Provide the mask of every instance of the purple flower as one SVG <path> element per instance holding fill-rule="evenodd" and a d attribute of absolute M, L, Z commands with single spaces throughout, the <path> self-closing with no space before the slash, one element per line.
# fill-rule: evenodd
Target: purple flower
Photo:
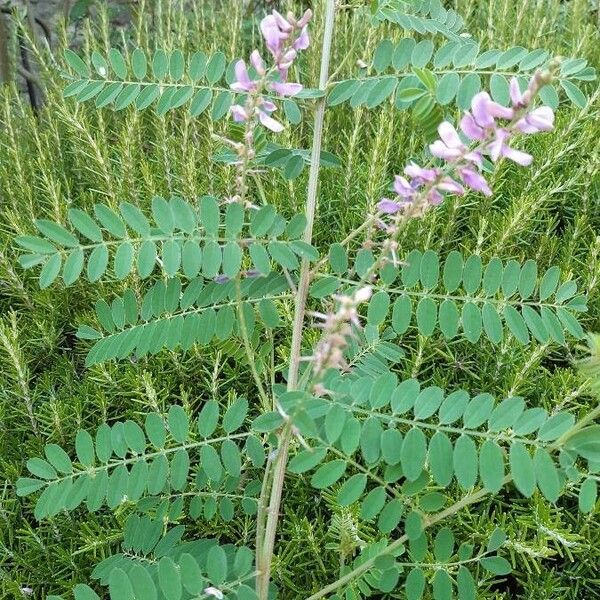
<path fill-rule="evenodd" d="M 473 140 L 482 140 L 486 139 L 486 132 L 484 128 L 479 125 L 473 116 L 470 112 L 466 112 L 461 120 L 460 127 L 464 134 L 469 138 Z"/>
<path fill-rule="evenodd" d="M 263 76 L 267 73 L 265 67 L 264 62 L 258 50 L 254 50 L 250 56 L 250 61 L 252 65 L 256 71 L 258 75 Z"/>
<path fill-rule="evenodd" d="M 265 16 L 260 24 L 260 28 L 268 48 L 274 55 L 278 55 L 281 51 L 283 46 L 283 42 L 289 38 L 289 34 L 293 28 L 277 11 L 273 11 L 273 14 Z"/>
<path fill-rule="evenodd" d="M 404 177 L 397 175 L 395 178 L 393 188 L 397 195 L 403 198 L 408 199 L 413 197 L 415 190 L 411 184 Z"/>
<path fill-rule="evenodd" d="M 462 185 L 461 185 L 450 177 L 444 177 L 436 186 L 438 190 L 444 191 L 453 194 L 460 195 L 464 194 L 464 189 Z"/>
<path fill-rule="evenodd" d="M 293 44 L 293 48 L 296 50 L 304 50 L 308 48 L 310 44 L 310 40 L 307 26 L 304 26 L 302 29 L 300 34 Z"/>
<path fill-rule="evenodd" d="M 511 102 L 514 108 L 525 108 L 530 104 L 531 100 L 531 92 L 528 88 L 523 94 L 520 89 L 519 83 L 517 78 L 513 77 L 510 82 L 509 87 Z"/>
<path fill-rule="evenodd" d="M 397 202 L 387 198 L 383 198 L 377 205 L 378 211 L 387 214 L 395 214 L 400 211 L 406 206 L 407 202 Z"/>
<path fill-rule="evenodd" d="M 281 133 L 284 129 L 283 125 L 271 117 L 270 113 L 274 112 L 276 110 L 276 106 L 272 102 L 268 101 L 263 101 L 262 105 L 258 109 L 258 117 L 261 124 L 276 133 Z"/>
<path fill-rule="evenodd" d="M 471 107 L 473 116 L 476 122 L 480 127 L 487 128 L 492 128 L 496 127 L 495 118 L 512 119 L 514 115 L 513 109 L 505 107 L 493 101 L 487 92 L 480 92 L 472 98 Z"/>

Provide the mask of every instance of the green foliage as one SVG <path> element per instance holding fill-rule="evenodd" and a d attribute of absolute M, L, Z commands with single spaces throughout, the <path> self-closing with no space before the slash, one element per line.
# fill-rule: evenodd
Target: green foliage
<path fill-rule="evenodd" d="M 520 344 L 528 344 L 532 338 L 541 343 L 555 342 L 564 345 L 567 333 L 579 339 L 584 336 L 583 330 L 574 314 L 587 311 L 585 295 L 577 295 L 577 284 L 571 280 L 560 283 L 560 269 L 551 267 L 539 277 L 537 263 L 531 259 L 521 265 L 515 260 L 504 262 L 496 256 L 485 265 L 477 254 L 465 258 L 457 251 L 450 252 L 441 266 L 437 252 L 412 250 L 402 261 L 402 269 L 388 269 L 383 273 L 380 288 L 370 301 L 367 313 L 367 324 L 377 326 L 391 317 L 391 323 L 396 334 L 403 335 L 413 323 L 421 335 L 431 336 L 437 327 L 448 341 L 457 336 L 460 328 L 464 337 L 472 343 L 477 343 L 483 335 L 494 344 L 500 344 L 508 331 Z M 332 271 L 343 275 L 348 271 L 349 260 L 344 249 L 335 243 L 328 254 Z M 322 293 L 337 289 L 345 279 L 328 276 L 312 285 L 312 296 L 320 297 Z M 357 253 L 353 271 L 361 275 L 369 269 L 375 260 L 372 252 L 362 250 Z M 399 278 L 402 288 L 393 287 Z"/>
<path fill-rule="evenodd" d="M 594 325 L 597 303 L 594 192 L 598 127 L 570 106 L 559 116 L 556 135 L 530 142 L 540 168 L 521 175 L 503 166 L 490 176 L 500 193 L 489 201 L 466 197 L 409 226 L 400 248 L 435 248 L 436 252 L 401 254 L 403 265 L 383 268 L 345 353 L 348 372 L 327 375 L 324 397 L 283 394 L 282 375 L 288 364 L 290 312 L 297 282 L 296 261 L 318 255 L 300 243 L 302 216 L 280 234 L 267 227 L 272 208 L 244 211 L 242 229 L 226 203 L 215 211 L 192 200 L 199 189 L 219 198 L 230 195 L 233 158 L 211 135 L 218 129 L 239 141 L 239 126 L 212 121 L 227 106 L 230 65 L 214 85 L 203 75 L 193 81 L 190 60 L 201 46 L 208 60 L 227 39 L 231 56 L 246 54 L 251 27 L 238 36 L 239 2 L 223 20 L 222 6 L 202 2 L 193 17 L 163 4 L 165 18 L 136 24 L 135 45 L 183 49 L 167 54 L 138 50 L 94 55 L 91 65 L 68 54 L 66 60 L 83 89 L 63 100 L 54 72 L 41 72 L 48 85 L 48 106 L 35 122 L 9 89 L 0 103 L 0 187 L 6 190 L 3 306 L 19 313 L 0 322 L 4 440 L 1 465 L 8 485 L 3 501 L 0 596 L 20 598 L 28 586 L 36 598 L 154 598 L 198 598 L 209 584 L 230 597 L 255 598 L 253 556 L 244 545 L 253 546 L 263 470 L 277 455 L 274 434 L 290 421 L 296 429 L 273 570 L 280 595 L 306 599 L 337 576 L 365 567 L 331 598 L 387 597 L 492 598 L 509 585 L 515 597 L 594 597 L 599 430 L 590 417 L 597 402 L 567 362 L 566 342 Z M 329 250 L 330 273 L 313 284 L 311 310 L 330 311 L 329 295 L 348 292 L 379 256 L 365 247 L 355 258 L 338 241 L 360 225 L 390 177 L 424 145 L 420 131 L 407 132 L 407 113 L 395 111 L 400 85 L 410 77 L 402 102 L 422 110 L 425 134 L 478 80 L 498 97 L 510 73 L 530 73 L 521 64 L 481 66 L 483 52 L 464 65 L 450 44 L 460 42 L 463 60 L 475 51 L 474 38 L 460 35 L 465 24 L 437 2 L 405 3 L 395 1 L 372 3 L 385 41 L 376 49 L 363 21 L 339 12 L 334 47 L 343 61 L 374 56 L 365 80 L 378 79 L 371 93 L 378 111 L 368 115 L 333 107 L 328 112 L 322 166 L 344 167 L 322 171 L 315 248 Z M 513 8 L 507 3 L 473 4 L 465 21 L 486 47 L 513 48 L 515 25 L 533 47 L 544 43 L 553 55 L 578 53 L 597 65 L 597 51 L 579 0 L 559 15 L 557 2 Z M 260 204 L 263 193 L 278 214 L 295 214 L 304 201 L 310 127 L 290 128 L 283 147 L 259 138 L 249 198 Z M 27 243 L 23 267 L 41 266 L 43 286 L 62 278 L 80 284 L 43 292 L 11 267 L 11 240 L 41 214 L 50 218 Z M 278 409 L 261 415 L 241 337 L 236 280 L 259 375 L 270 393 L 274 381 Z M 564 62 L 559 84 L 577 106 L 587 102 L 577 87 L 594 73 L 582 61 Z M 415 61 L 393 70 L 398 27 L 417 32 Z M 72 102 L 85 87 L 109 108 L 100 114 Z M 195 228 L 178 228 L 179 201 L 171 193 L 189 198 Z M 306 99 L 278 107 L 290 123 L 298 123 Z M 73 345 L 73 323 L 81 323 L 77 335 L 94 344 L 84 370 L 81 343 Z M 117 37 L 97 39 L 84 32 L 86 52 L 112 46 Z M 446 509 L 474 495 L 479 503 L 439 522 Z M 436 32 L 447 37 L 451 62 L 441 67 Z M 308 52 L 302 68 L 310 79 L 318 69 L 318 52 Z M 135 108 L 145 92 L 155 109 L 138 114 Z M 308 330 L 303 353 L 309 355 L 320 333 Z M 100 208 L 104 221 L 92 209 L 99 196 L 116 217 Z M 547 60 L 543 50 L 523 54 L 524 59 Z M 204 108 L 200 119 L 190 119 L 193 101 Z M 554 25 L 540 40 L 542 17 Z M 571 31 L 582 32 L 576 51 L 571 44 Z M 277 168 L 287 182 L 261 170 Z M 484 323 L 494 309 L 496 329 Z M 85 282 L 91 260 L 93 286 Z M 116 367 L 108 360 L 131 356 Z M 148 202 L 158 192 L 169 200 Z M 106 78 L 91 71 L 105 67 Z"/>
<path fill-rule="evenodd" d="M 461 41 L 460 33 L 464 26 L 464 21 L 460 15 L 452 9 L 445 9 L 441 1 L 437 0 L 419 0 L 415 2 L 408 2 L 404 0 L 375 0 L 372 4 L 371 11 L 375 20 L 380 21 L 386 20 L 398 25 L 404 30 L 417 32 L 421 34 L 429 33 L 434 34 L 438 33 L 454 40 Z"/>
<path fill-rule="evenodd" d="M 88 281 L 94 283 L 103 277 L 111 264 L 114 278 L 121 281 L 135 271 L 141 279 L 150 277 L 158 263 L 167 276 L 172 277 L 179 273 L 193 279 L 201 273 L 204 278 L 212 279 L 221 274 L 229 278 L 237 277 L 242 267 L 244 253 L 248 252 L 254 268 L 261 274 L 269 274 L 272 261 L 291 272 L 299 267 L 298 257 L 318 258 L 317 250 L 300 240 L 306 220 L 300 214 L 288 222 L 269 204 L 247 215 L 239 203 L 229 204 L 223 212 L 213 196 L 202 196 L 197 207 L 176 196 L 168 200 L 158 196 L 152 199 L 152 223 L 138 207 L 128 202 L 121 202 L 118 212 L 103 203 L 94 205 L 94 218 L 79 209 L 69 210 L 70 231 L 58 223 L 42 219 L 36 221 L 36 227 L 43 237 L 28 235 L 17 237 L 17 243 L 30 253 L 21 257 L 20 263 L 25 269 L 41 265 L 40 287 L 47 288 L 61 275 L 65 285 L 72 285 L 85 271 Z"/>
<path fill-rule="evenodd" d="M 232 519 L 234 508 L 229 494 L 241 486 L 248 466 L 261 466 L 265 459 L 261 443 L 250 432 L 240 431 L 248 411 L 248 401 L 240 397 L 231 404 L 221 419 L 219 405 L 212 400 L 205 403 L 196 420 L 192 421 L 180 405 L 172 405 L 165 416 L 149 412 L 145 417 L 143 428 L 132 420 L 101 425 L 93 435 L 83 429 L 78 431 L 75 444 L 76 456 L 75 462 L 58 444 L 47 444 L 44 450 L 45 458 L 35 457 L 26 462 L 31 476 L 17 480 L 17 494 L 23 497 L 42 490 L 35 504 L 35 517 L 39 520 L 54 516 L 63 511 L 73 511 L 83 503 L 90 512 L 98 511 L 104 504 L 113 509 L 123 503 L 138 503 L 144 497 L 185 491 L 193 477 L 192 487 L 198 492 L 209 487 L 217 498 L 220 487 L 227 491 L 219 503 L 204 504 L 204 514 L 208 519 L 219 509 L 224 518 Z M 252 498 L 256 485 L 246 483 L 248 494 L 241 494 L 241 509 L 250 516 L 256 512 L 256 500 Z M 195 502 L 189 512 L 200 514 L 202 505 Z"/>
<path fill-rule="evenodd" d="M 272 274 L 268 276 L 246 279 L 239 284 L 239 293 L 235 281 L 210 282 L 205 285 L 202 278 L 192 279 L 183 290 L 180 279 L 159 280 L 146 292 L 139 303 L 133 290 L 128 289 L 123 296 L 113 299 L 110 305 L 102 299 L 96 303 L 96 316 L 105 333 L 101 333 L 86 325 L 80 326 L 77 334 L 79 338 L 96 340 L 86 359 L 87 366 L 114 359 L 121 359 L 133 354 L 138 358 L 157 353 L 166 348 L 188 350 L 195 344 L 208 345 L 214 338 L 223 341 L 233 336 L 241 337 L 240 318 L 236 308 L 239 296 L 247 335 L 252 335 L 256 323 L 263 321 L 266 328 L 271 329 L 281 325 L 276 301 L 288 297 L 289 284 L 283 275 Z"/>
<path fill-rule="evenodd" d="M 468 108 L 474 95 L 483 89 L 489 89 L 492 99 L 504 105 L 509 104 L 509 77 L 518 76 L 521 87 L 525 86 L 535 70 L 545 66 L 552 57 L 548 50 L 538 49 L 530 51 L 520 46 L 501 50 L 493 49 L 481 51 L 479 43 L 471 39 L 453 39 L 436 48 L 433 41 L 427 38 L 419 41 L 410 37 L 405 37 L 396 43 L 389 39 L 382 40 L 374 51 L 372 63 L 360 76 L 337 81 L 328 93 L 328 106 L 336 106 L 346 102 L 355 109 L 361 106 L 372 109 L 390 99 L 398 110 L 411 109 L 415 118 L 431 137 L 435 136 L 437 126 L 443 119 L 443 108 L 454 102 L 461 111 Z M 541 101 L 555 109 L 558 105 L 560 88 L 572 103 L 581 108 L 585 107 L 588 99 L 575 82 L 593 81 L 596 77 L 595 69 L 584 59 L 572 58 L 563 61 L 556 82 L 545 86 L 540 93 Z"/>

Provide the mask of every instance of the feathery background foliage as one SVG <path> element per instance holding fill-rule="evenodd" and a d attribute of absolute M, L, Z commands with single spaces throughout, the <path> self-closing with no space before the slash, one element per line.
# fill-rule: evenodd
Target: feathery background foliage
<path fill-rule="evenodd" d="M 47 96 L 45 106 L 37 117 L 13 87 L 0 89 L 0 362 L 0 474 L 4 484 L 0 501 L 0 597 L 19 599 L 27 587 L 37 599 L 51 593 L 67 595 L 74 584 L 89 581 L 92 567 L 118 549 L 128 509 L 74 512 L 37 523 L 31 498 L 16 499 L 14 481 L 25 474 L 25 458 L 41 455 L 46 442 L 73 449 L 78 428 L 95 430 L 103 421 L 137 419 L 151 409 L 165 413 L 174 401 L 193 411 L 212 398 L 225 410 L 237 396 L 258 403 L 243 353 L 227 340 L 183 354 L 163 351 L 155 357 L 84 367 L 90 344 L 75 337 L 77 325 L 90 322 L 96 298 L 141 285 L 135 278 L 94 289 L 82 279 L 73 286 L 40 290 L 34 274 L 18 267 L 14 236 L 32 233 L 36 217 L 66 222 L 68 208 L 90 209 L 98 200 L 114 206 L 125 200 L 149 212 L 153 195 L 194 197 L 229 193 L 233 169 L 209 160 L 220 148 L 210 135 L 220 127 L 205 116 L 193 120 L 185 110 L 158 117 L 152 112 L 98 110 L 62 97 L 61 54 L 37 49 Z M 407 248 L 432 249 L 444 256 L 452 251 L 522 261 L 535 256 L 541 271 L 554 264 L 588 293 L 588 312 L 581 318 L 586 330 L 599 330 L 600 209 L 599 93 L 594 85 L 585 109 L 563 104 L 555 132 L 526 142 L 536 161 L 530 171 L 503 164 L 491 182 L 496 193 L 490 200 L 477 196 L 449 200 L 423 220 L 411 222 L 402 239 Z M 585 515 L 578 512 L 576 493 L 556 508 L 537 495 L 529 499 L 507 493 L 459 512 L 452 526 L 484 544 L 493 529 L 488 516 L 504 505 L 507 554 L 515 570 L 502 584 L 484 586 L 479 592 L 483 598 L 583 599 L 599 596 L 600 526 L 597 509 Z M 399 378 L 417 377 L 448 391 L 462 386 L 475 395 L 483 390 L 503 399 L 517 394 L 552 413 L 560 408 L 575 412 L 596 403 L 572 364 L 574 357 L 566 346 L 522 345 L 510 338 L 497 347 L 482 338 L 475 346 L 460 338 L 424 337 L 415 330 L 403 338 L 405 355 L 398 364 Z M 384 104 L 374 111 L 346 106 L 328 114 L 323 148 L 340 158 L 342 167 L 323 169 L 314 245 L 323 249 L 357 225 L 387 190 L 391 176 L 422 148 L 427 135 L 411 113 Z M 338 504 L 334 490 L 317 497 L 301 475 L 288 477 L 273 575 L 290 598 L 304 598 L 325 584 L 339 568 L 340 555 L 348 557 L 376 532 L 357 522 L 351 509 Z M 256 44 L 257 30 L 236 1 L 179 3 L 157 0 L 148 12 L 143 1 L 132 26 L 121 31 L 110 27 L 105 14 L 84 23 L 83 48 L 86 54 L 130 41 L 151 49 L 159 38 L 163 47 L 241 56 Z M 482 47 L 541 46 L 557 55 L 585 57 L 593 67 L 600 67 L 597 6 L 586 0 L 542 0 L 483 2 L 456 0 L 453 6 Z M 387 22 L 375 31 L 350 10 L 341 12 L 336 27 L 333 66 L 350 78 L 355 60 L 369 61 L 381 37 L 399 35 Z M 184 517 L 173 511 L 171 519 L 187 524 L 186 536 L 209 537 L 251 546 L 254 534 L 251 516 L 240 513 L 233 519 L 219 511 L 211 518 L 194 519 L 192 509 Z M 269 186 L 269 201 L 287 218 L 302 209 L 306 187 L 306 172 L 288 182 L 274 173 Z M 287 147 L 306 148 L 311 143 L 309 119 L 285 132 L 280 142 Z M 263 350 L 276 369 L 288 360 L 278 328 Z M 303 60 L 304 82 L 315 84 L 318 71 L 318 54 L 311 49 Z M 292 311 L 292 300 L 283 298 L 279 310 L 287 319 Z M 317 11 L 312 36 L 319 39 L 322 16 Z"/>

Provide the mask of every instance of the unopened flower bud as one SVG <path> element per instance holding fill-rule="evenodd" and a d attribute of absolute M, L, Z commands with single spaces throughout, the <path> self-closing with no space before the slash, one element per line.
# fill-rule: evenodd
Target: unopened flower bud
<path fill-rule="evenodd" d="M 307 9 L 303 15 L 297 22 L 297 27 L 301 28 L 307 25 L 310 20 L 312 19 L 313 13 L 311 9 Z"/>

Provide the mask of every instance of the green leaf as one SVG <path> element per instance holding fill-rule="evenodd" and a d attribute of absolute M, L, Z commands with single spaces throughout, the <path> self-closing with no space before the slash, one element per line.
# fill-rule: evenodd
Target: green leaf
<path fill-rule="evenodd" d="M 414 427 L 407 432 L 401 450 L 401 459 L 403 472 L 409 481 L 414 481 L 420 476 L 424 466 L 427 453 L 427 441 L 421 429 Z"/>
<path fill-rule="evenodd" d="M 534 469 L 538 487 L 548 501 L 554 503 L 559 498 L 561 486 L 558 472 L 550 455 L 544 448 L 537 447 L 534 457 Z"/>
<path fill-rule="evenodd" d="M 493 556 L 491 557 L 484 557 L 480 559 L 480 563 L 483 568 L 495 575 L 507 575 L 512 572 L 512 568 L 510 564 L 507 560 L 502 557 L 498 556 Z"/>
<path fill-rule="evenodd" d="M 209 578 L 213 583 L 218 585 L 226 579 L 227 575 L 227 558 L 224 550 L 220 546 L 216 545 L 209 550 L 206 561 L 206 571 Z"/>
<path fill-rule="evenodd" d="M 479 468 L 481 481 L 486 489 L 492 493 L 496 493 L 501 489 L 504 476 L 504 463 L 503 452 L 496 442 L 488 439 L 483 444 L 480 451 L 480 463 Z"/>
<path fill-rule="evenodd" d="M 167 556 L 163 556 L 158 563 L 158 582 L 166 600 L 179 600 L 182 595 L 182 588 L 180 572 L 173 559 Z"/>
<path fill-rule="evenodd" d="M 168 412 L 168 420 L 169 430 L 174 439 L 178 442 L 183 443 L 187 440 L 189 433 L 189 419 L 187 414 L 181 406 L 177 405 L 172 405 Z"/>
<path fill-rule="evenodd" d="M 55 444 L 47 444 L 44 449 L 46 457 L 52 466 L 58 471 L 65 474 L 72 473 L 73 469 L 71 460 L 66 452 L 59 446 Z"/>
<path fill-rule="evenodd" d="M 560 83 L 567 96 L 571 101 L 574 104 L 580 108 L 585 108 L 587 104 L 587 99 L 585 95 L 578 86 L 570 81 L 566 80 L 561 80 Z"/>
<path fill-rule="evenodd" d="M 56 279 L 60 273 L 61 265 L 61 255 L 57 253 L 51 256 L 47 261 L 40 272 L 39 281 L 40 288 L 44 289 L 50 286 Z"/>
<path fill-rule="evenodd" d="M 458 439 L 455 444 L 453 458 L 454 471 L 459 485 L 464 489 L 469 489 L 473 487 L 477 481 L 478 463 L 477 449 L 472 439 L 463 433 Z"/>
<path fill-rule="evenodd" d="M 125 572 L 121 569 L 117 567 L 110 572 L 109 581 L 109 586 L 110 596 L 112 600 L 134 600 L 135 596 L 131 583 Z"/>
<path fill-rule="evenodd" d="M 367 482 L 367 475 L 360 473 L 358 473 L 349 478 L 342 486 L 339 491 L 337 497 L 338 503 L 342 506 L 349 506 L 358 500 L 364 492 Z"/>
<path fill-rule="evenodd" d="M 311 478 L 311 485 L 316 488 L 321 489 L 329 487 L 341 478 L 345 472 L 347 465 L 346 461 L 340 459 L 336 459 L 320 466 Z"/>
<path fill-rule="evenodd" d="M 419 600 L 422 598 L 425 588 L 426 581 L 423 570 L 419 567 L 414 567 L 409 573 L 406 579 L 404 589 L 407 600 Z"/>
<path fill-rule="evenodd" d="M 431 297 L 423 297 L 419 302 L 417 306 L 416 315 L 417 325 L 420 333 L 425 336 L 431 336 L 434 330 L 437 322 L 437 304 Z"/>
<path fill-rule="evenodd" d="M 514 442 L 511 446 L 509 455 L 510 461 L 510 468 L 514 483 L 518 490 L 526 497 L 530 497 L 533 493 L 535 489 L 536 482 L 534 465 L 528 450 L 522 442 Z"/>
<path fill-rule="evenodd" d="M 90 77 L 90 70 L 86 64 L 76 53 L 69 49 L 64 49 L 63 55 L 66 61 L 71 68 L 82 78 L 86 79 Z"/>
<path fill-rule="evenodd" d="M 88 586 L 84 584 L 77 584 L 73 589 L 75 600 L 100 600 L 100 597 Z"/>
<path fill-rule="evenodd" d="M 597 483 L 593 478 L 589 477 L 583 483 L 580 488 L 578 500 L 579 510 L 584 513 L 589 513 L 594 509 L 597 499 Z"/>
<path fill-rule="evenodd" d="M 128 72 L 126 63 L 123 56 L 119 50 L 115 48 L 111 48 L 108 54 L 108 58 L 111 66 L 116 76 L 120 79 L 125 80 L 128 76 Z"/>

